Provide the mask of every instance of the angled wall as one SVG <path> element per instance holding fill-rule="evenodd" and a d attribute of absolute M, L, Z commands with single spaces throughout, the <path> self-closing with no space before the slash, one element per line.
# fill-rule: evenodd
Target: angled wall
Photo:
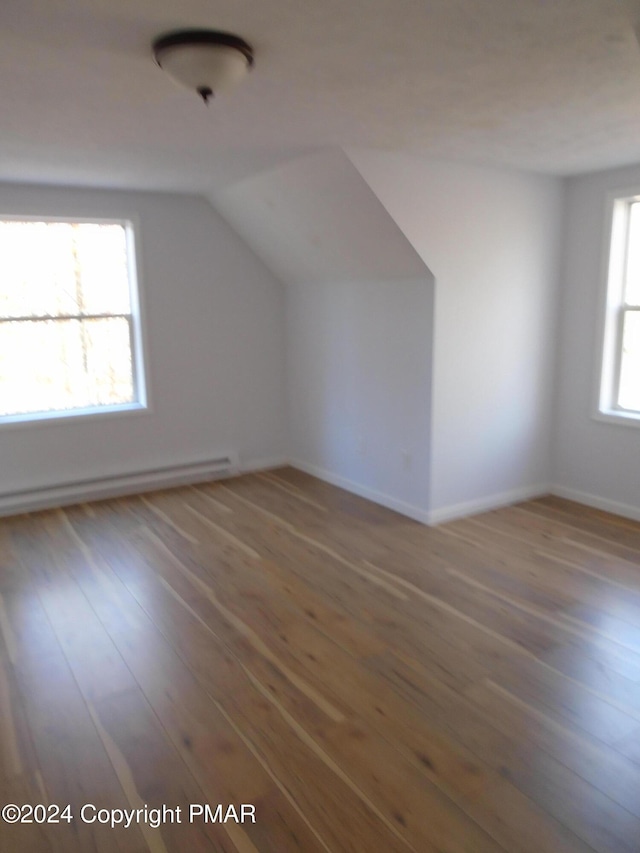
<path fill-rule="evenodd" d="M 331 150 L 304 157 L 230 187 L 213 199 L 217 208 L 279 278 L 287 284 L 286 317 L 288 405 L 292 464 L 423 521 L 428 516 L 433 288 L 432 275 L 342 150 Z"/>
<path fill-rule="evenodd" d="M 562 183 L 558 179 L 430 160 L 405 155 L 368 151 L 349 151 L 350 158 L 435 276 L 435 301 L 430 520 L 434 522 L 507 503 L 547 490 L 551 475 L 550 459 L 558 287 L 558 266 L 562 221 Z"/>
<path fill-rule="evenodd" d="M 546 492 L 550 487 L 554 381 L 563 185 L 560 179 L 461 165 L 382 151 L 320 152 L 242 182 L 215 200 L 225 216 L 287 285 L 287 349 L 289 409 L 294 459 L 300 465 L 425 520 L 437 522 Z"/>

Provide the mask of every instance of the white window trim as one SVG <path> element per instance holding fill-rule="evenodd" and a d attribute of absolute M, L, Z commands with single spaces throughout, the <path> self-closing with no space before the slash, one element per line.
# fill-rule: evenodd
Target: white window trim
<path fill-rule="evenodd" d="M 88 214 L 76 215 L 72 212 L 62 214 L 36 213 L 19 213 L 12 209 L 12 213 L 0 213 L 0 219 L 5 221 L 68 222 L 83 224 L 110 224 L 121 225 L 125 231 L 129 280 L 132 336 L 132 375 L 135 400 L 130 403 L 28 413 L 0 416 L 0 430 L 29 426 L 51 425 L 56 422 L 100 420 L 116 416 L 147 414 L 152 412 L 149 388 L 149 374 L 144 317 L 142 287 L 143 278 L 140 252 L 141 232 L 138 216 L 134 214 L 107 217 Z"/>
<path fill-rule="evenodd" d="M 592 418 L 602 422 L 640 429 L 640 413 L 626 410 L 617 405 L 615 398 L 620 376 L 621 316 L 622 295 L 623 291 L 630 202 L 640 201 L 640 185 L 609 193 L 607 197 L 603 257 L 597 315 L 597 329 L 598 355 L 593 397 Z"/>

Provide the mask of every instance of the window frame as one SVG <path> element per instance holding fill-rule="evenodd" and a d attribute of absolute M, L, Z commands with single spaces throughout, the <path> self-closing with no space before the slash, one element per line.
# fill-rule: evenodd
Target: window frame
<path fill-rule="evenodd" d="M 21 213 L 14 210 L 9 213 L 0 213 L 0 221 L 92 224 L 99 225 L 121 225 L 125 233 L 130 306 L 130 315 L 105 315 L 129 317 L 132 363 L 132 381 L 134 398 L 131 402 L 83 407 L 70 409 L 32 412 L 9 415 L 0 415 L 0 430 L 16 427 L 47 425 L 57 422 L 110 418 L 117 416 L 150 413 L 148 366 L 142 290 L 142 271 L 140 253 L 140 227 L 137 215 L 108 216 L 38 213 Z M 89 318 L 93 315 L 83 315 Z"/>
<path fill-rule="evenodd" d="M 621 374 L 624 321 L 628 311 L 640 311 L 640 307 L 627 304 L 624 295 L 628 248 L 631 204 L 640 202 L 640 185 L 608 193 L 605 223 L 604 246 L 597 320 L 598 326 L 596 339 L 599 345 L 592 417 L 600 421 L 640 429 L 640 411 L 626 409 L 619 405 L 618 398 Z"/>

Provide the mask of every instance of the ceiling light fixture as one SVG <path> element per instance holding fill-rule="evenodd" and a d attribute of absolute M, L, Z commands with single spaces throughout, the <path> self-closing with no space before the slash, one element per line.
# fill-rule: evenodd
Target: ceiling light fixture
<path fill-rule="evenodd" d="M 220 91 L 231 88 L 242 80 L 254 64 L 252 47 L 238 36 L 224 32 L 208 30 L 181 30 L 160 35 L 152 44 L 154 58 L 157 64 L 179 83 L 197 92 L 205 103 Z"/>

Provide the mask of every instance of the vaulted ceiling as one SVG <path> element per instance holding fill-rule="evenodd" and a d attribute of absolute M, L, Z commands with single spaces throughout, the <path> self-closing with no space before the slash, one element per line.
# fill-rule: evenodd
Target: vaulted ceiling
<path fill-rule="evenodd" d="M 480 163 L 566 174 L 640 161 L 640 51 L 634 30 L 637 0 L 293 0 L 48 0 L 5 0 L 0 7 L 0 179 L 11 180 L 210 191 L 297 154 L 324 146 L 385 148 Z M 205 107 L 195 96 L 175 85 L 151 60 L 150 41 L 165 30 L 186 27 L 209 27 L 237 32 L 254 46 L 257 66 L 243 87 Z"/>

